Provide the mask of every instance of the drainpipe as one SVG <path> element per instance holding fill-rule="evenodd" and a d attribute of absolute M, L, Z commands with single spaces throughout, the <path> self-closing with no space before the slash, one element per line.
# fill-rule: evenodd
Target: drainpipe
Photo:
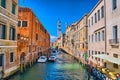
<path fill-rule="evenodd" d="M 105 21 L 104 25 L 105 23 L 105 54 L 107 54 L 107 34 L 106 30 L 107 32 L 106 27 L 106 0 L 104 0 L 104 13 L 105 17 L 104 15 L 105 20 L 104 23 Z"/>
<path fill-rule="evenodd" d="M 31 46 L 30 50 L 31 48 L 30 53 L 30 58 L 32 59 L 32 40 L 33 38 L 32 39 L 33 35 L 32 32 L 33 34 L 33 12 L 32 14 L 32 21 L 31 34 Z M 31 60 L 30 61 L 30 68 L 32 64 L 32 60 Z"/>

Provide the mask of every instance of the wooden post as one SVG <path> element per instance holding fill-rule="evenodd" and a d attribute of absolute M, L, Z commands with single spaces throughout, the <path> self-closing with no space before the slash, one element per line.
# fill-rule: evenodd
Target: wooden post
<path fill-rule="evenodd" d="M 20 68 L 22 74 L 23 71 L 23 64 L 20 64 Z"/>
<path fill-rule="evenodd" d="M 26 63 L 22 64 L 24 65 L 24 72 L 26 69 Z"/>

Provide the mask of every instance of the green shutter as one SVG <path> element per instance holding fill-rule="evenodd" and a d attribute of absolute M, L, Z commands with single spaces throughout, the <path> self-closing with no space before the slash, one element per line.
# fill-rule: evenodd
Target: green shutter
<path fill-rule="evenodd" d="M 6 8 L 6 0 L 1 0 L 1 6 L 4 8 Z"/>
<path fill-rule="evenodd" d="M 16 40 L 16 29 L 14 27 L 14 40 Z"/>
<path fill-rule="evenodd" d="M 15 4 L 12 4 L 12 13 L 15 14 L 15 10 L 16 8 Z"/>
<path fill-rule="evenodd" d="M 9 36 L 9 40 L 12 40 L 11 35 L 11 28 L 10 26 Z"/>
<path fill-rule="evenodd" d="M 3 39 L 6 39 L 6 25 L 4 25 L 3 28 Z"/>

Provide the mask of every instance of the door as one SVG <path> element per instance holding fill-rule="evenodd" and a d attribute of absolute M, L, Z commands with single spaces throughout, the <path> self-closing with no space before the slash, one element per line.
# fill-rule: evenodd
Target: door
<path fill-rule="evenodd" d="M 3 76 L 4 66 L 4 55 L 2 54 L 0 54 L 0 80 Z"/>

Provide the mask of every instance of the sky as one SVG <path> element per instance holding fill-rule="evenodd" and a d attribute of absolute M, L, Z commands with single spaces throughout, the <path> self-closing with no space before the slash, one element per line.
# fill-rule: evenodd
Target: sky
<path fill-rule="evenodd" d="M 32 10 L 40 21 L 44 26 L 49 33 L 50 33 L 51 37 L 51 41 L 54 42 L 57 37 L 57 22 L 59 18 L 61 22 L 62 33 L 64 33 L 66 29 L 66 22 L 69 25 L 75 22 L 80 20 L 84 15 L 89 13 L 97 3 L 100 0 L 19 0 L 19 6 L 31 8 Z"/>

